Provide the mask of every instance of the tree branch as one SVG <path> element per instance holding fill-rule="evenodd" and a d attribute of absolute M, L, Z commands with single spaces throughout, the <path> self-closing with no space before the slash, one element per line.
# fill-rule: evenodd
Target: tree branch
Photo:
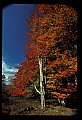
<path fill-rule="evenodd" d="M 34 87 L 37 93 L 38 92 L 41 96 L 41 94 L 38 89 L 37 89 L 35 85 L 34 86 Z"/>

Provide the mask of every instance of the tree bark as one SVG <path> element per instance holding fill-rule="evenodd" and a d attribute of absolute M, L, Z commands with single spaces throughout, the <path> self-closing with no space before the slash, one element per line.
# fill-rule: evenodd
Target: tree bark
<path fill-rule="evenodd" d="M 43 75 L 42 64 L 42 60 L 43 59 L 39 58 L 39 62 L 40 74 L 40 87 L 41 99 L 41 108 L 42 110 L 45 106 L 45 89 L 44 84 L 45 86 Z"/>

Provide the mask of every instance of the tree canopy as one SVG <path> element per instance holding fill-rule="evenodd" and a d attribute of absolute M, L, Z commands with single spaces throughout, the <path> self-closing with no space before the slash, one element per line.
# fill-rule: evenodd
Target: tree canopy
<path fill-rule="evenodd" d="M 69 6 L 61 4 L 54 4 L 56 5 L 50 4 L 36 4 L 35 6 L 35 10 L 32 10 L 29 17 L 26 21 L 27 29 L 28 29 L 27 33 L 27 37 L 25 51 L 25 57 L 26 59 L 20 64 L 18 72 L 16 73 L 16 77 L 13 81 L 13 85 L 16 87 L 20 86 L 20 88 L 24 88 L 29 84 L 34 83 L 32 82 L 36 81 L 37 77 L 39 74 L 39 67 L 38 62 L 39 58 L 42 58 L 43 62 L 43 71 L 47 78 L 46 87 L 48 89 L 53 89 L 54 92 L 50 94 L 53 94 L 58 97 L 57 94 L 61 94 L 65 93 L 64 97 L 65 96 L 68 97 L 69 95 L 67 93 L 71 94 L 71 92 L 77 91 L 77 87 L 76 83 L 77 79 L 77 26 L 78 18 L 77 11 L 73 8 Z"/>

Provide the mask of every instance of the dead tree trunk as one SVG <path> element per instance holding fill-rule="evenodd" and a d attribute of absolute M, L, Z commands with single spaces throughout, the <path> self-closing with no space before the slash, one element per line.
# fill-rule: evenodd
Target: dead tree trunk
<path fill-rule="evenodd" d="M 42 66 L 42 59 L 40 57 L 39 62 L 40 74 L 40 87 L 41 99 L 41 108 L 42 110 L 45 106 L 45 94 L 44 81 L 43 73 Z"/>
<path fill-rule="evenodd" d="M 45 82 L 43 74 L 43 69 L 42 62 L 42 58 L 39 58 L 39 62 L 40 74 L 40 91 L 37 89 L 35 85 L 34 86 L 36 90 L 36 92 L 38 92 L 41 96 L 41 108 L 42 110 L 45 106 Z"/>

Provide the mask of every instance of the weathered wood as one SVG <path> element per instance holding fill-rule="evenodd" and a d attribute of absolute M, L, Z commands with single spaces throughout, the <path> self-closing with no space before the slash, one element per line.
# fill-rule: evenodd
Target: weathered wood
<path fill-rule="evenodd" d="M 35 85 L 34 85 L 36 92 L 38 92 L 41 96 L 41 92 L 37 89 Z"/>
<path fill-rule="evenodd" d="M 39 62 L 40 74 L 40 87 L 41 99 L 41 108 L 42 110 L 45 106 L 45 94 L 44 81 L 43 75 L 42 64 L 42 60 L 43 59 L 39 58 Z"/>

